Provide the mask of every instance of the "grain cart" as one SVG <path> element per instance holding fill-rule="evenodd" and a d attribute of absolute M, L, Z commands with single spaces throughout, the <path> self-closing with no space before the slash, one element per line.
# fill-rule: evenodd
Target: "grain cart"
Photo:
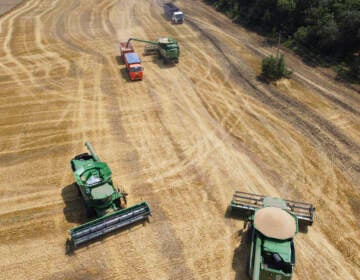
<path fill-rule="evenodd" d="M 248 229 L 248 236 L 250 236 L 250 249 L 247 270 L 251 280 L 290 280 L 292 276 L 295 263 L 295 248 L 293 240 L 298 231 L 299 225 L 305 227 L 312 225 L 315 209 L 312 204 L 287 200 L 248 193 L 236 191 L 230 204 L 229 209 L 232 215 L 236 215 L 246 220 L 245 225 L 249 224 Z"/>
<path fill-rule="evenodd" d="M 70 230 L 71 241 L 75 247 L 81 244 L 119 229 L 143 220 L 147 219 L 151 212 L 149 206 L 146 202 L 142 202 L 136 205 L 126 208 L 126 193 L 115 188 L 111 176 L 112 174 L 110 169 L 106 163 L 101 161 L 93 149 L 90 143 L 86 142 L 85 144 L 90 152 L 77 155 L 71 161 L 71 167 L 77 184 L 78 192 L 81 193 L 86 211 L 88 216 L 96 216 L 97 218 L 91 221 L 76 227 Z"/>
<path fill-rule="evenodd" d="M 145 45 L 144 55 L 154 54 L 158 54 L 159 58 L 163 58 L 164 62 L 164 63 L 173 62 L 178 63 L 180 54 L 180 49 L 178 44 L 176 40 L 172 38 L 162 37 L 164 38 L 159 38 L 158 41 L 151 41 L 134 38 L 129 38 L 128 43 L 127 41 L 127 46 L 129 46 L 131 41 L 135 41 L 147 43 L 147 45 Z"/>
<path fill-rule="evenodd" d="M 121 58 L 124 63 L 125 63 L 127 72 L 128 72 L 129 77 L 132 81 L 137 80 L 142 80 L 143 76 L 143 72 L 144 70 L 141 64 L 141 61 L 137 54 L 136 54 L 132 45 L 125 42 L 120 42 L 120 46 Z"/>
<path fill-rule="evenodd" d="M 169 19 L 170 19 L 173 24 L 182 24 L 184 21 L 184 15 L 182 11 L 175 5 L 173 3 L 169 2 L 170 3 L 166 3 L 163 5 L 165 16 Z"/>

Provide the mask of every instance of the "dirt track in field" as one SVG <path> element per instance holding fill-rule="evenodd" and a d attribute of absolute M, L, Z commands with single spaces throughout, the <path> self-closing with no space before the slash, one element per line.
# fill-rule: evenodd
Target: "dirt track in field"
<path fill-rule="evenodd" d="M 316 207 L 316 221 L 307 234 L 301 233 L 296 237 L 297 261 L 294 279 L 360 279 L 360 219 L 360 117 L 360 97 L 358 88 L 333 81 L 326 70 L 311 68 L 289 53 L 286 57 L 294 72 L 292 80 L 283 80 L 269 86 L 257 79 L 262 56 L 275 51 L 258 36 L 232 24 L 228 19 L 200 1 L 177 1 L 187 15 L 185 25 L 173 26 L 162 17 L 161 0 L 114 0 L 92 1 L 28 0 L 0 18 L 0 264 L 0 279 L 245 279 L 246 247 L 242 241 L 242 221 L 225 218 L 225 212 L 235 189 L 314 203 Z M 71 257 L 65 254 L 66 231 L 85 220 L 85 214 L 74 187 L 69 161 L 74 155 L 86 151 L 83 143 L 90 140 L 99 156 L 111 166 L 115 183 L 124 185 L 129 194 L 129 205 L 146 199 L 152 207 L 153 215 L 150 222 L 113 235 L 78 250 Z M 155 57 L 147 56 L 142 57 L 145 71 L 142 82 L 128 82 L 123 65 L 118 64 L 118 42 L 131 36 L 146 39 L 170 36 L 178 39 L 182 52 L 179 65 L 167 66 Z M 143 44 L 134 43 L 136 50 L 142 55 Z"/>

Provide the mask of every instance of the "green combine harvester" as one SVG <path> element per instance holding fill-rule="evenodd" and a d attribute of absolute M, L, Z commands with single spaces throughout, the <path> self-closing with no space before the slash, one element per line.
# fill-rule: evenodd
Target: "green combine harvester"
<path fill-rule="evenodd" d="M 152 214 L 149 206 L 146 202 L 142 202 L 136 205 L 126 208 L 126 192 L 121 192 L 115 188 L 111 176 L 112 174 L 110 169 L 106 163 L 101 161 L 93 149 L 90 142 L 85 143 L 91 154 L 85 153 L 75 156 L 71 161 L 71 167 L 78 187 L 78 191 L 82 196 L 88 217 L 98 216 L 98 218 L 74 228 L 70 230 L 71 241 L 75 247 L 81 244 L 137 222 L 145 220 Z"/>
<path fill-rule="evenodd" d="M 231 215 L 235 215 L 246 220 L 244 227 L 249 223 L 248 230 L 248 235 L 250 238 L 250 251 L 248 260 L 247 271 L 251 280 L 290 280 L 292 275 L 295 264 L 295 248 L 293 240 L 299 229 L 299 225 L 305 227 L 312 225 L 315 209 L 312 204 L 287 200 L 248 193 L 244 192 L 236 191 L 230 204 L 229 208 Z"/>
<path fill-rule="evenodd" d="M 127 41 L 127 46 L 129 45 L 131 41 L 135 41 L 147 43 L 147 45 L 145 45 L 144 55 L 158 54 L 159 58 L 163 58 L 164 62 L 164 63 L 168 63 L 173 62 L 177 63 L 179 62 L 180 50 L 179 46 L 176 40 L 172 38 L 163 37 L 158 39 L 158 41 L 151 41 L 134 38 L 129 38 L 128 43 Z"/>

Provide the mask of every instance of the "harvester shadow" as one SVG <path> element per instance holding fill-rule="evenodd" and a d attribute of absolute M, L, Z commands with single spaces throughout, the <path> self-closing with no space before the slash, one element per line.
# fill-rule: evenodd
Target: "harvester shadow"
<path fill-rule="evenodd" d="M 232 267 L 235 272 L 235 280 L 241 280 L 248 279 L 247 277 L 248 259 L 250 247 L 250 238 L 251 240 L 250 231 L 245 228 L 241 228 L 237 233 L 236 239 L 240 239 L 240 243 L 238 247 L 234 250 L 232 262 Z M 236 211 L 236 209 L 231 209 L 231 207 L 228 207 L 224 215 L 226 219 L 232 219 L 244 221 L 250 216 L 240 211 Z"/>
<path fill-rule="evenodd" d="M 172 24 L 171 19 L 171 18 L 167 16 L 165 15 L 167 14 L 163 13 L 161 15 L 163 19 L 165 19 L 168 23 Z"/>
<path fill-rule="evenodd" d="M 229 206 L 226 211 L 224 216 L 225 216 L 226 219 L 232 219 L 241 220 L 245 222 L 247 219 L 247 218 L 251 216 L 251 211 L 247 212 L 242 209 L 242 210 L 233 209 Z"/>
<path fill-rule="evenodd" d="M 304 223 L 299 222 L 298 227 L 299 232 L 302 233 L 307 233 L 308 231 L 308 225 L 306 224 L 302 224 Z"/>
<path fill-rule="evenodd" d="M 167 69 L 172 68 L 176 66 L 176 63 L 172 62 L 166 62 L 161 58 L 158 57 L 158 55 L 153 55 L 153 57 L 152 62 L 157 65 L 160 69 Z"/>
<path fill-rule="evenodd" d="M 87 222 L 88 220 L 81 195 L 79 193 L 75 182 L 67 186 L 62 189 L 62 198 L 64 202 L 65 206 L 63 210 L 64 215 L 67 221 L 71 223 L 81 224 Z M 72 244 L 68 238 L 65 243 L 65 255 L 72 255 L 73 251 Z"/>
<path fill-rule="evenodd" d="M 65 206 L 63 210 L 64 215 L 67 221 L 71 223 L 78 223 L 80 224 L 85 222 L 88 220 L 86 214 L 83 201 L 81 196 L 78 192 L 77 186 L 75 182 L 67 186 L 62 189 L 62 197 L 65 204 Z"/>
<path fill-rule="evenodd" d="M 250 231 L 249 231 L 245 229 L 242 229 L 238 231 L 238 236 L 240 237 L 241 241 L 240 245 L 234 250 L 232 263 L 232 267 L 235 272 L 235 280 L 241 280 L 248 279 L 247 271 L 249 259 L 250 241 Z"/>

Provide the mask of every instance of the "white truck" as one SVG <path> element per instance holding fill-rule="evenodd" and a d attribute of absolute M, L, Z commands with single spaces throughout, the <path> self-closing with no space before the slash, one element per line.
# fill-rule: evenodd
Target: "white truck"
<path fill-rule="evenodd" d="M 173 3 L 169 2 L 171 3 L 166 3 L 163 5 L 165 16 L 169 19 L 170 19 L 173 24 L 182 24 L 184 21 L 184 13 L 176 6 Z"/>

